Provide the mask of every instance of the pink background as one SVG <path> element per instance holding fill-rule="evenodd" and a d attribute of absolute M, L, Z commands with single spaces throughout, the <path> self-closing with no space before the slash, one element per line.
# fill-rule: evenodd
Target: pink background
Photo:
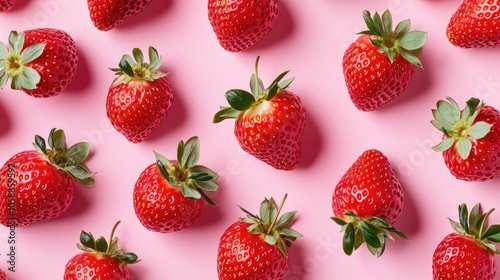
<path fill-rule="evenodd" d="M 265 39 L 250 50 L 236 54 L 227 52 L 218 44 L 207 17 L 207 0 L 155 0 L 143 13 L 122 26 L 108 32 L 97 31 L 90 22 L 86 1 L 64 0 L 19 0 L 14 10 L 0 15 L 0 39 L 5 42 L 10 31 L 44 27 L 62 28 L 73 37 L 79 49 L 80 61 L 75 80 L 63 94 L 49 99 L 35 99 L 5 87 L 0 94 L 0 163 L 4 162 L 17 152 L 30 149 L 35 133 L 45 137 L 53 126 L 64 129 L 70 144 L 80 141 L 90 141 L 93 153 L 87 164 L 97 174 L 95 187 L 89 190 L 75 184 L 75 198 L 67 213 L 56 219 L 17 230 L 17 272 L 8 274 L 9 279 L 62 279 L 66 261 L 79 252 L 75 245 L 82 229 L 107 237 L 116 220 L 123 221 L 117 231 L 124 250 L 136 252 L 143 261 L 129 267 L 135 279 L 149 280 L 168 279 L 217 279 L 216 260 L 218 241 L 225 228 L 242 215 L 237 204 L 256 212 L 262 198 L 271 196 L 278 200 L 288 193 L 284 211 L 298 210 L 294 228 L 303 234 L 290 251 L 290 268 L 285 280 L 359 279 L 431 279 L 431 256 L 438 242 L 451 231 L 447 217 L 458 219 L 458 205 L 464 202 L 471 206 L 481 201 L 484 209 L 499 207 L 498 179 L 482 183 L 469 183 L 456 180 L 447 170 L 440 155 L 429 148 L 441 138 L 430 122 L 436 101 L 451 95 L 461 105 L 473 95 L 500 109 L 500 71 L 498 67 L 499 49 L 463 50 L 453 46 L 446 40 L 445 27 L 461 0 L 395 0 L 385 1 L 295 0 L 281 1 L 277 25 Z M 223 93 L 230 88 L 247 88 L 255 59 L 260 54 L 260 75 L 266 85 L 284 70 L 291 70 L 289 77 L 296 76 L 290 89 L 303 99 L 308 115 L 304 139 L 303 160 L 299 168 L 290 172 L 278 171 L 241 151 L 233 135 L 233 120 L 212 124 L 212 117 L 221 105 L 227 105 Z M 409 89 L 398 99 L 377 111 L 368 113 L 358 111 L 349 99 L 342 74 L 341 62 L 344 50 L 364 27 L 361 14 L 364 9 L 381 12 L 390 8 L 395 21 L 411 18 L 413 29 L 428 31 L 428 41 L 421 57 L 425 70 L 417 69 Z M 363 151 L 370 148 L 378 148 L 388 157 L 401 181 L 405 192 L 405 204 L 402 216 L 395 226 L 409 236 L 409 242 L 399 238 L 388 244 L 385 254 L 377 260 L 363 246 L 350 257 L 344 255 L 338 226 L 331 221 L 331 197 L 334 187 L 344 172 Z M 196 225 L 177 233 L 161 234 L 148 231 L 138 221 L 132 208 L 132 188 L 140 172 L 154 160 L 152 149 L 172 158 L 179 140 L 185 140 L 194 135 L 200 136 L 202 155 L 199 163 L 209 166 L 220 174 L 220 190 L 213 196 L 218 206 L 208 207 Z M 105 111 L 105 98 L 114 74 L 107 68 L 116 67 L 121 56 L 136 47 L 146 50 L 151 44 L 164 58 L 163 70 L 167 71 L 176 99 L 171 111 L 150 139 L 140 144 L 130 144 L 109 125 Z M 6 269 L 8 229 L 0 228 L 0 268 Z M 500 213 L 494 211 L 489 221 L 500 223 Z"/>

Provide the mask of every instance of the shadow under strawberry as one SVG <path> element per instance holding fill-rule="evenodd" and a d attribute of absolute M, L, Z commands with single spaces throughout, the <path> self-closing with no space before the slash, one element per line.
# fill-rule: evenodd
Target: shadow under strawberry
<path fill-rule="evenodd" d="M 92 198 L 92 194 L 93 190 L 90 188 L 85 188 L 75 183 L 73 187 L 74 190 L 73 199 L 70 205 L 64 214 L 63 214 L 56 219 L 50 220 L 47 222 L 60 222 L 64 223 L 66 219 L 70 220 L 74 220 L 77 216 L 82 215 L 91 207 Z"/>
<path fill-rule="evenodd" d="M 135 16 L 129 20 L 120 25 L 115 27 L 116 30 L 121 30 L 125 31 L 127 29 L 141 25 L 147 25 L 155 21 L 164 16 L 167 10 L 168 10 L 172 7 L 174 0 L 155 0 L 150 4 L 139 14 Z"/>
<path fill-rule="evenodd" d="M 86 92 L 92 83 L 93 79 L 91 69 L 87 55 L 82 49 L 77 49 L 78 57 L 79 59 L 77 69 L 75 74 L 75 78 L 73 79 L 71 83 L 66 90 L 71 92 L 82 93 Z"/>
<path fill-rule="evenodd" d="M 260 41 L 248 50 L 248 52 L 260 52 L 264 49 L 278 44 L 283 42 L 286 38 L 291 36 L 295 30 L 296 25 L 293 17 L 288 7 L 287 8 L 288 3 L 285 1 L 280 1 L 279 4 L 278 19 L 277 17 L 276 23 L 272 30 Z"/>
<path fill-rule="evenodd" d="M 295 242 L 289 250 L 289 259 L 288 268 L 284 275 L 283 280 L 289 280 L 308 279 L 307 275 L 308 271 L 305 269 L 304 260 L 307 255 L 307 250 L 302 242 Z"/>
<path fill-rule="evenodd" d="M 0 136 L 2 136 L 8 133 L 11 128 L 12 124 L 11 123 L 11 119 L 9 115 L 8 115 L 4 104 L 0 102 Z"/>
<path fill-rule="evenodd" d="M 406 234 L 411 241 L 414 236 L 416 236 L 421 229 L 422 219 L 418 210 L 419 208 L 415 203 L 413 199 L 413 189 L 419 188 L 416 186 L 412 186 L 410 180 L 404 180 L 404 178 L 400 179 L 405 194 L 404 199 L 404 204 L 402 212 L 400 217 L 395 225 L 398 229 Z M 397 244 L 390 244 L 394 247 L 390 250 L 397 250 L 397 247 L 402 248 L 406 245 L 404 244 L 411 245 L 406 242 L 401 242 Z M 397 174 L 397 168 L 395 171 L 398 177 L 402 177 Z"/>
<path fill-rule="evenodd" d="M 315 117 L 310 113 L 312 112 L 307 112 L 307 116 L 302 143 L 301 160 L 299 164 L 298 168 L 309 168 L 314 164 L 316 159 L 321 152 L 324 146 L 324 141 L 322 133 L 319 127 Z"/>

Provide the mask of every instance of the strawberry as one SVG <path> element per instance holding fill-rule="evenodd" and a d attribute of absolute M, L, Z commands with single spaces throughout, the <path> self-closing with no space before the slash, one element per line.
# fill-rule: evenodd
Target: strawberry
<path fill-rule="evenodd" d="M 166 78 L 166 74 L 158 70 L 162 63 L 162 59 L 155 48 L 149 46 L 149 56 L 150 64 L 144 62 L 143 54 L 141 50 L 137 48 L 132 49 L 134 59 L 129 55 L 124 55 L 119 64 L 119 68 L 110 69 L 118 75 L 114 80 L 108 91 L 106 106 L 107 115 L 110 121 L 117 131 L 124 135 L 129 142 L 138 143 L 144 141 L 154 130 L 164 118 L 172 105 L 174 98 L 171 86 Z"/>
<path fill-rule="evenodd" d="M 407 87 L 412 79 L 414 71 L 414 66 L 423 67 L 417 56 L 421 53 L 427 34 L 421 31 L 410 31 L 410 19 L 398 23 L 394 31 L 390 10 L 386 10 L 381 16 L 376 12 L 372 18 L 368 10 L 362 13 L 368 29 L 359 33 L 360 35 L 345 51 L 342 62 L 344 77 L 349 95 L 356 108 L 362 111 L 372 111 L 386 104 L 400 95 Z"/>
<path fill-rule="evenodd" d="M 90 187 L 94 185 L 93 174 L 83 162 L 87 157 L 90 151 L 89 144 L 85 142 L 80 142 L 66 149 L 66 138 L 63 130 L 53 128 L 50 132 L 48 142 L 51 149 L 46 148 L 45 140 L 36 134 L 34 146 L 36 150 L 30 150 L 17 153 L 8 160 L 0 170 L 0 223 L 6 226 L 24 226 L 58 217 L 66 211 L 73 199 L 73 193 L 72 178 L 85 186 Z"/>
<path fill-rule="evenodd" d="M 296 211 L 288 212 L 280 216 L 280 214 L 287 196 L 285 195 L 279 207 L 273 198 L 265 199 L 260 206 L 260 216 L 253 214 L 241 207 L 239 208 L 247 214 L 246 218 L 240 218 L 228 227 L 222 235 L 219 242 L 217 262 L 218 280 L 225 280 L 236 279 L 241 280 L 263 279 L 270 280 L 277 280 L 282 279 L 288 267 L 289 259 L 288 250 L 296 239 L 302 235 L 296 231 L 290 228 L 294 221 L 296 215 Z"/>
<path fill-rule="evenodd" d="M 296 168 L 300 162 L 301 154 L 302 138 L 306 122 L 306 112 L 301 100 L 297 95 L 287 89 L 294 78 L 279 82 L 289 71 L 280 74 L 269 87 L 264 89 L 263 83 L 258 76 L 257 72 L 259 57 L 256 58 L 255 71 L 250 80 L 251 93 L 240 89 L 234 89 L 227 91 L 225 95 L 230 107 L 221 107 L 220 111 L 215 114 L 213 122 L 217 123 L 230 118 L 236 118 L 234 131 L 236 138 L 243 150 L 279 170 L 291 170 Z"/>
<path fill-rule="evenodd" d="M 130 252 L 125 253 L 120 249 L 118 237 L 114 237 L 115 230 L 120 222 L 119 220 L 113 227 L 109 241 L 102 237 L 95 239 L 92 233 L 82 231 L 80 235 L 80 242 L 77 246 L 82 252 L 76 255 L 69 260 L 65 267 L 64 280 L 104 279 L 113 280 L 131 280 L 132 278 L 126 265 L 137 263 L 139 261 L 137 255 Z"/>
<path fill-rule="evenodd" d="M 498 19 L 500 16 L 500 2 L 496 1 L 474 0 L 464 0 L 450 19 L 446 29 L 446 36 L 453 45 L 463 48 L 473 48 L 496 47 L 500 47 L 500 30 L 498 27 Z"/>
<path fill-rule="evenodd" d="M 485 104 L 476 98 L 472 98 L 467 101 L 465 109 L 461 110 L 456 102 L 451 98 L 447 98 L 448 102 L 443 100 L 437 101 L 437 109 L 431 110 L 434 118 L 431 122 L 433 126 L 443 132 L 443 141 L 432 148 L 436 151 L 442 152 L 445 163 L 452 175 L 461 180 L 468 181 L 484 181 L 500 176 L 500 160 L 497 155 L 500 148 L 500 112 L 496 109 Z"/>
<path fill-rule="evenodd" d="M 145 228 L 152 231 L 166 233 L 178 231 L 190 226 L 199 219 L 204 208 L 204 200 L 215 206 L 214 201 L 204 193 L 206 192 L 215 192 L 219 187 L 214 181 L 219 177 L 217 173 L 202 165 L 197 165 L 200 155 L 199 138 L 195 136 L 184 142 L 180 140 L 177 151 L 177 160 L 170 160 L 155 151 L 156 163 L 149 165 L 140 175 L 134 186 L 133 197 L 134 210 L 139 220 Z"/>
<path fill-rule="evenodd" d="M 88 9 L 90 14 L 90 18 L 93 24 L 98 30 L 105 31 L 111 30 L 117 26 L 122 24 L 139 14 L 153 1 L 151 0 L 141 0 L 137 1 L 123 0 L 88 0 Z"/>
<path fill-rule="evenodd" d="M 278 14 L 278 0 L 230 0 L 226 1 L 214 0 L 208 0 L 208 17 L 212 27 L 221 46 L 226 50 L 232 52 L 240 52 L 250 48 L 265 37 L 272 29 L 276 22 Z"/>
<path fill-rule="evenodd" d="M 334 215 L 331 219 L 341 226 L 341 230 L 344 234 L 343 239 L 343 250 L 349 256 L 365 242 L 370 252 L 377 257 L 381 256 L 385 249 L 385 238 L 393 239 L 390 233 L 393 232 L 405 239 L 408 239 L 403 233 L 395 229 L 392 225 L 399 217 L 402 211 L 404 203 L 404 195 L 402 187 L 393 170 L 386 156 L 378 150 L 371 149 L 362 153 L 341 178 L 335 188 L 332 200 L 332 206 Z"/>
<path fill-rule="evenodd" d="M 78 56 L 75 42 L 67 32 L 58 29 L 46 28 L 39 28 L 22 32 L 12 31 L 9 36 L 9 44 L 7 46 L 0 42 L 0 87 L 4 86 L 10 77 L 12 89 L 21 90 L 31 96 L 38 98 L 56 96 L 65 90 L 72 81 L 75 75 L 78 63 Z"/>
<path fill-rule="evenodd" d="M 0 270 L 0 280 L 7 280 L 7 278 L 6 273 L 2 270 Z"/>
<path fill-rule="evenodd" d="M 449 219 L 452 227 L 455 232 L 448 234 L 437 246 L 433 254 L 432 261 L 432 271 L 434 280 L 463 280 L 467 279 L 484 280 L 491 280 L 495 279 L 496 269 L 495 254 L 500 254 L 500 250 L 496 247 L 495 243 L 500 242 L 500 225 L 493 225 L 486 227 L 488 217 L 494 209 L 483 214 L 480 203 L 475 205 L 469 214 L 466 204 L 459 205 L 459 223 Z"/>
<path fill-rule="evenodd" d="M 13 7 L 16 1 L 17 0 L 0 0 L 0 13 L 10 11 Z"/>

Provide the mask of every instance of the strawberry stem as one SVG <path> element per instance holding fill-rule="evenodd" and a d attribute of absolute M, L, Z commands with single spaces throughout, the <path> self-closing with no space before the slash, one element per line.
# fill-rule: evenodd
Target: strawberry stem
<path fill-rule="evenodd" d="M 271 224 L 268 229 L 266 233 L 268 236 L 271 232 L 271 231 L 274 227 L 278 219 L 285 202 L 287 197 L 287 194 L 285 194 L 278 208 L 278 210 L 276 216 Z"/>

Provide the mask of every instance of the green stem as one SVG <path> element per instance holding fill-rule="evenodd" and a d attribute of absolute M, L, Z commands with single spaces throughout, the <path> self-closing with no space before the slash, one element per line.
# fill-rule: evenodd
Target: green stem
<path fill-rule="evenodd" d="M 278 209 L 278 210 L 277 214 L 272 223 L 268 229 L 266 233 L 268 236 L 270 233 L 272 228 L 273 228 L 277 221 L 279 217 L 281 211 L 284 205 L 285 201 L 287 197 L 287 195 L 286 193 L 282 200 Z"/>

